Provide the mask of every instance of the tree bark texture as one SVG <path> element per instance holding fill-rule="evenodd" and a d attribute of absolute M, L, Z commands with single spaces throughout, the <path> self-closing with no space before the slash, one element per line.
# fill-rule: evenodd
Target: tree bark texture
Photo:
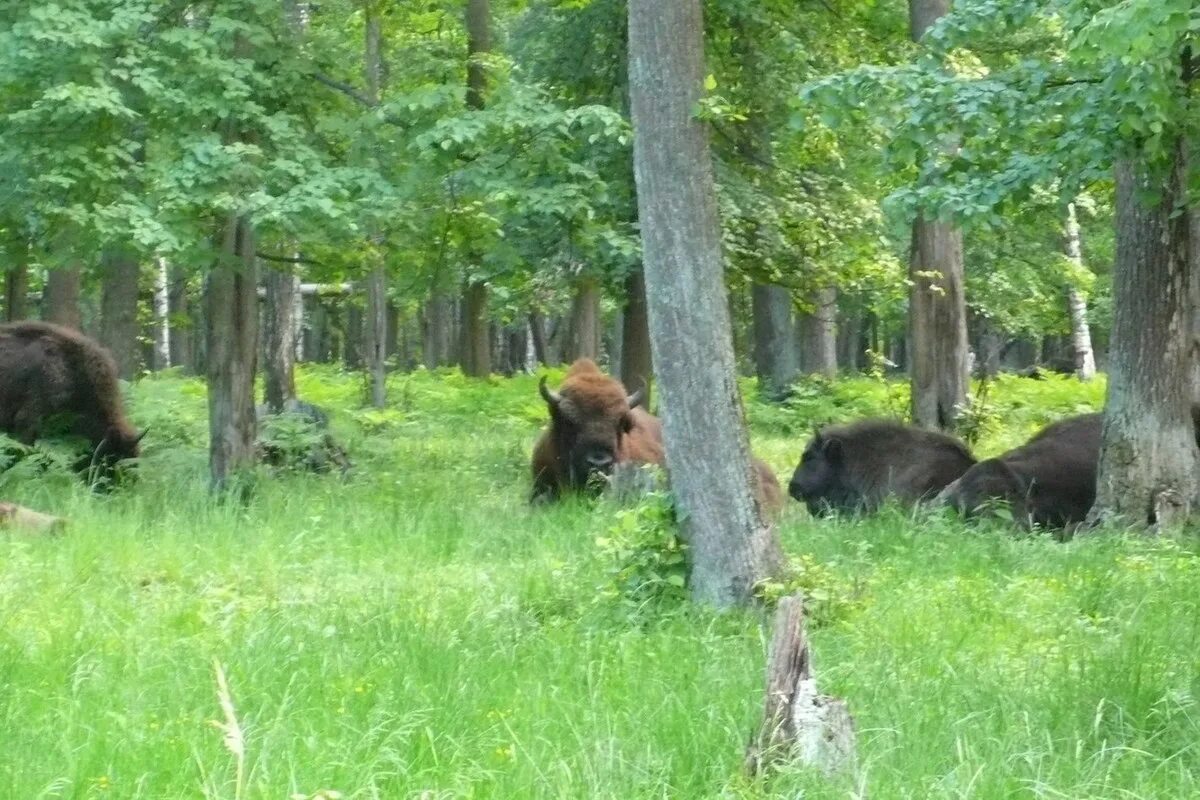
<path fill-rule="evenodd" d="M 461 363 L 464 374 L 473 377 L 487 377 L 492 372 L 490 339 L 487 313 L 488 305 L 488 286 L 484 283 L 472 281 L 465 288 L 462 306 L 462 326 Z"/>
<path fill-rule="evenodd" d="M 153 288 L 153 351 L 152 368 L 157 371 L 171 367 L 169 284 L 169 268 L 166 259 L 159 257 L 156 262 L 155 277 Z"/>
<path fill-rule="evenodd" d="M 924 428 L 952 430 L 966 397 L 969 378 L 962 234 L 955 226 L 918 216 L 913 225 L 913 243 L 910 261 L 910 292 L 908 358 L 912 393 L 911 411 L 914 423 Z M 950 11 L 950 0 L 909 0 L 911 38 L 919 43 L 928 28 Z"/>
<path fill-rule="evenodd" d="M 1118 520 L 1128 524 L 1170 526 L 1187 516 L 1200 490 L 1200 461 L 1191 413 L 1191 343 L 1192 295 L 1191 211 L 1187 210 L 1188 164 L 1184 141 L 1178 141 L 1174 162 L 1167 176 L 1153 179 L 1146 165 L 1125 159 L 1116 165 L 1117 247 L 1113 281 L 1114 311 L 1103 434 L 1093 520 Z M 1147 205 L 1143 198 L 1147 190 L 1159 193 L 1153 205 Z"/>
<path fill-rule="evenodd" d="M 230 217 L 222 234 L 217 262 L 207 276 L 205 296 L 206 354 L 210 432 L 210 471 L 213 490 L 223 490 L 238 472 L 254 464 L 256 429 L 254 385 L 258 347 L 257 269 L 253 228 L 245 217 Z"/>
<path fill-rule="evenodd" d="M 454 343 L 456 338 L 454 328 L 454 317 L 452 300 L 445 292 L 434 290 L 425 304 L 424 323 L 424 362 L 426 367 L 431 369 L 450 364 L 456 360 Z"/>
<path fill-rule="evenodd" d="M 638 269 L 625 279 L 626 306 L 623 316 L 622 348 L 620 362 L 621 381 L 630 392 L 644 387 L 645 393 L 644 407 L 650 408 L 653 377 L 653 365 L 643 269 Z"/>
<path fill-rule="evenodd" d="M 907 354 L 912 386 L 912 418 L 916 425 L 931 429 L 952 430 L 966 398 L 968 383 L 968 345 L 966 323 L 963 269 L 962 232 L 948 223 L 932 222 L 919 218 L 914 224 L 910 277 L 909 340 Z"/>
<path fill-rule="evenodd" d="M 189 283 L 187 273 L 177 268 L 172 268 L 168 296 L 170 323 L 169 341 L 170 345 L 170 361 L 172 365 L 183 367 L 186 372 L 195 373 L 197 369 L 194 356 L 194 346 L 195 326 L 190 312 Z"/>
<path fill-rule="evenodd" d="M 571 317 L 571 335 L 569 360 L 573 361 L 580 358 L 587 358 L 597 362 L 600 356 L 601 326 L 600 302 L 601 298 L 600 286 L 594 279 L 583 277 L 576 283 L 572 300 Z"/>
<path fill-rule="evenodd" d="M 792 385 L 798 377 L 800 368 L 793 312 L 792 294 L 785 287 L 756 283 L 751 287 L 751 298 L 754 339 L 754 360 L 761 396 L 776 402 L 785 399 Z"/>
<path fill-rule="evenodd" d="M 111 352 L 118 369 L 118 374 L 127 381 L 135 377 L 140 366 L 137 323 L 140 268 L 135 254 L 123 248 L 111 248 L 104 252 L 101 259 L 102 271 L 101 320 L 100 342 Z"/>
<path fill-rule="evenodd" d="M 804 624 L 802 598 L 785 596 L 780 602 L 776 615 L 773 635 L 768 656 L 764 715 L 760 730 L 748 749 L 745 764 L 747 773 L 752 776 L 761 776 L 778 763 L 792 761 L 830 773 L 850 767 L 855 761 L 855 725 L 843 700 L 819 694 Z"/>
<path fill-rule="evenodd" d="M 836 377 L 838 368 L 837 307 L 837 288 L 830 287 L 816 291 L 809 299 L 813 310 L 799 314 L 797 328 L 801 344 L 801 369 L 806 374 L 820 375 L 830 378 Z"/>
<path fill-rule="evenodd" d="M 299 294 L 299 277 L 281 270 L 268 270 L 265 277 L 266 291 L 264 306 L 265 343 L 264 388 L 265 402 L 271 413 L 282 413 L 288 404 L 296 399 L 295 379 L 296 331 L 294 316 L 296 309 L 296 299 Z"/>
<path fill-rule="evenodd" d="M 539 364 L 550 367 L 548 338 L 546 328 L 546 319 L 540 312 L 534 311 L 529 314 L 529 321 L 530 333 L 535 357 Z"/>
<path fill-rule="evenodd" d="M 29 293 L 29 276 L 28 267 L 22 258 L 20 262 L 10 267 L 5 271 L 4 320 L 9 322 L 27 319 L 29 315 L 28 297 Z"/>
<path fill-rule="evenodd" d="M 630 98 L 635 133 L 634 157 L 639 213 L 642 226 L 648 308 L 655 369 L 661 396 L 668 471 L 690 557 L 690 591 L 697 600 L 721 607 L 750 601 L 756 583 L 780 570 L 782 556 L 775 529 L 767 524 L 754 492 L 755 478 L 737 383 L 727 293 L 724 285 L 721 234 L 706 124 L 696 118 L 693 110 L 702 97 L 705 74 L 701 0 L 629 0 Z"/>
<path fill-rule="evenodd" d="M 83 327 L 80 308 L 81 282 L 81 270 L 79 266 L 70 266 L 49 270 L 43 296 L 43 318 L 47 321 L 79 330 Z"/>
<path fill-rule="evenodd" d="M 1074 354 L 1076 374 L 1081 381 L 1088 381 L 1095 377 L 1096 367 L 1088 319 L 1087 300 L 1083 292 L 1069 279 L 1065 288 L 1071 327 L 1071 337 Z M 1067 258 L 1079 269 L 1083 269 L 1083 262 L 1080 231 L 1075 204 L 1071 203 L 1067 207 L 1064 229 L 1064 251 Z"/>

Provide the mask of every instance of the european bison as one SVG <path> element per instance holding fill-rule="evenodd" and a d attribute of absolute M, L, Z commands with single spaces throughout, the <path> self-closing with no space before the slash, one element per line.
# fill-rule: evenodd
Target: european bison
<path fill-rule="evenodd" d="M 94 341 L 73 330 L 44 322 L 25 321 L 0 325 L 0 431 L 28 445 L 44 437 L 60 435 L 74 436 L 87 440 L 91 452 L 76 465 L 81 469 L 95 468 L 101 477 L 112 477 L 118 461 L 138 457 L 141 435 L 130 424 L 124 414 L 115 364 L 107 351 Z"/>
<path fill-rule="evenodd" d="M 941 492 L 937 499 L 967 516 L 974 516 L 991 501 L 1005 501 L 1009 506 L 1013 521 L 1025 528 L 1033 525 L 1060 528 L 1082 523 L 1094 502 L 1102 428 L 1102 414 L 1094 413 L 1065 419 L 1047 426 L 1026 443 L 997 457 L 979 462 Z"/>
<path fill-rule="evenodd" d="M 615 465 L 625 463 L 665 465 L 662 428 L 660 420 L 639 407 L 644 395 L 641 389 L 630 396 L 620 382 L 602 373 L 592 360 L 584 358 L 574 362 L 558 392 L 549 389 L 543 376 L 538 388 L 550 411 L 550 426 L 538 440 L 532 456 L 533 488 L 531 502 L 554 499 L 564 491 L 587 489 L 596 479 L 608 476 Z M 774 473 L 761 460 L 753 459 L 758 499 L 768 513 L 776 514 L 782 506 L 782 492 Z"/>
<path fill-rule="evenodd" d="M 931 498 L 976 462 L 961 441 L 947 435 L 884 420 L 864 420 L 843 426 L 831 426 L 817 430 L 807 446 L 790 482 L 789 493 L 815 515 L 877 510 L 889 496 L 909 505 Z"/>

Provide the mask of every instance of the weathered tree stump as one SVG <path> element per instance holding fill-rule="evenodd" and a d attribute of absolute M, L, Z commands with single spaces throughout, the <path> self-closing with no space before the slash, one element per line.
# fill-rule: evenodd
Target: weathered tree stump
<path fill-rule="evenodd" d="M 761 775 L 782 761 L 792 761 L 830 773 L 851 767 L 855 758 L 855 733 L 853 720 L 843 700 L 819 694 L 812 668 L 810 653 L 804 627 L 802 599 L 796 595 L 780 600 L 768 660 L 765 707 L 762 726 L 746 751 L 745 770 L 752 776 Z"/>
<path fill-rule="evenodd" d="M 0 502 L 0 528 L 8 528 L 37 533 L 59 533 L 65 526 L 67 521 L 62 518 L 44 514 L 9 503 Z"/>

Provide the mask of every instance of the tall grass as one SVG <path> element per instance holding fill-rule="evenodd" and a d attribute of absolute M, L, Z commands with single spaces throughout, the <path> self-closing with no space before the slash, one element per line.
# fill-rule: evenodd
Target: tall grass
<path fill-rule="evenodd" d="M 864 521 L 814 522 L 793 505 L 781 528 L 786 548 L 805 566 L 819 625 L 811 632 L 818 666 L 828 689 L 847 698 L 860 726 L 860 771 L 839 781 L 794 772 L 754 785 L 739 777 L 740 758 L 761 706 L 765 621 L 753 612 L 716 615 L 689 607 L 633 617 L 603 591 L 610 569 L 594 542 L 612 523 L 612 508 L 573 501 L 537 511 L 527 506 L 527 452 L 544 413 L 532 377 L 476 384 L 451 373 L 392 378 L 393 406 L 380 413 L 360 408 L 361 382 L 326 369 L 302 375 L 301 395 L 333 409 L 335 429 L 350 445 L 358 466 L 347 479 L 286 474 L 264 479 L 249 506 L 213 503 L 205 489 L 203 387 L 178 375 L 146 380 L 133 388 L 133 416 L 154 426 L 138 486 L 108 497 L 90 496 L 69 479 L 13 470 L 0 476 L 0 495 L 72 518 L 70 534 L 56 539 L 0 538 L 0 797 L 25 798 L 655 798 L 850 797 L 861 791 L 874 798 L 1185 797 L 1200 795 L 1200 647 L 1200 559 L 1192 539 L 1151 541 L 1111 532 L 1070 543 L 893 511 Z M 786 478 L 813 422 L 888 411 L 878 383 L 848 381 L 812 390 L 781 410 L 749 402 L 755 448 Z M 1102 390 L 1062 381 L 1013 381 L 992 390 L 999 422 L 978 449 L 997 453 L 1057 415 L 1096 406 Z"/>

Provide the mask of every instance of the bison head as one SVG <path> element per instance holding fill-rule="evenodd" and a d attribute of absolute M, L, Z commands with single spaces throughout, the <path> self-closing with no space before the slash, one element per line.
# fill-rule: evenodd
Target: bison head
<path fill-rule="evenodd" d="M 137 432 L 132 429 L 113 426 L 109 428 L 101 440 L 79 466 L 82 471 L 89 473 L 94 483 L 101 486 L 112 484 L 118 475 L 118 466 L 121 462 L 138 458 L 140 454 L 140 443 L 147 431 Z"/>
<path fill-rule="evenodd" d="M 545 376 L 540 381 L 539 390 L 550 411 L 552 432 L 560 462 L 565 468 L 567 481 L 572 487 L 582 488 L 594 477 L 608 475 L 620 458 L 622 437 L 633 428 L 632 409 L 638 406 L 644 398 L 644 389 L 627 396 L 624 387 L 619 382 L 596 371 L 569 376 L 559 392 L 547 388 Z"/>
<path fill-rule="evenodd" d="M 1029 524 L 1026 500 L 1032 487 L 1015 472 L 1010 466 L 1000 459 L 989 459 L 978 463 L 939 493 L 934 502 L 952 507 L 962 515 L 969 518 L 994 511 L 998 503 L 1006 503 L 1014 522 L 1024 526 Z"/>
<path fill-rule="evenodd" d="M 789 494 L 796 500 L 803 503 L 813 516 L 824 516 L 835 510 L 849 511 L 854 510 L 858 495 L 846 478 L 845 454 L 841 438 L 836 434 L 824 432 L 817 429 L 806 448 L 789 484 Z"/>

